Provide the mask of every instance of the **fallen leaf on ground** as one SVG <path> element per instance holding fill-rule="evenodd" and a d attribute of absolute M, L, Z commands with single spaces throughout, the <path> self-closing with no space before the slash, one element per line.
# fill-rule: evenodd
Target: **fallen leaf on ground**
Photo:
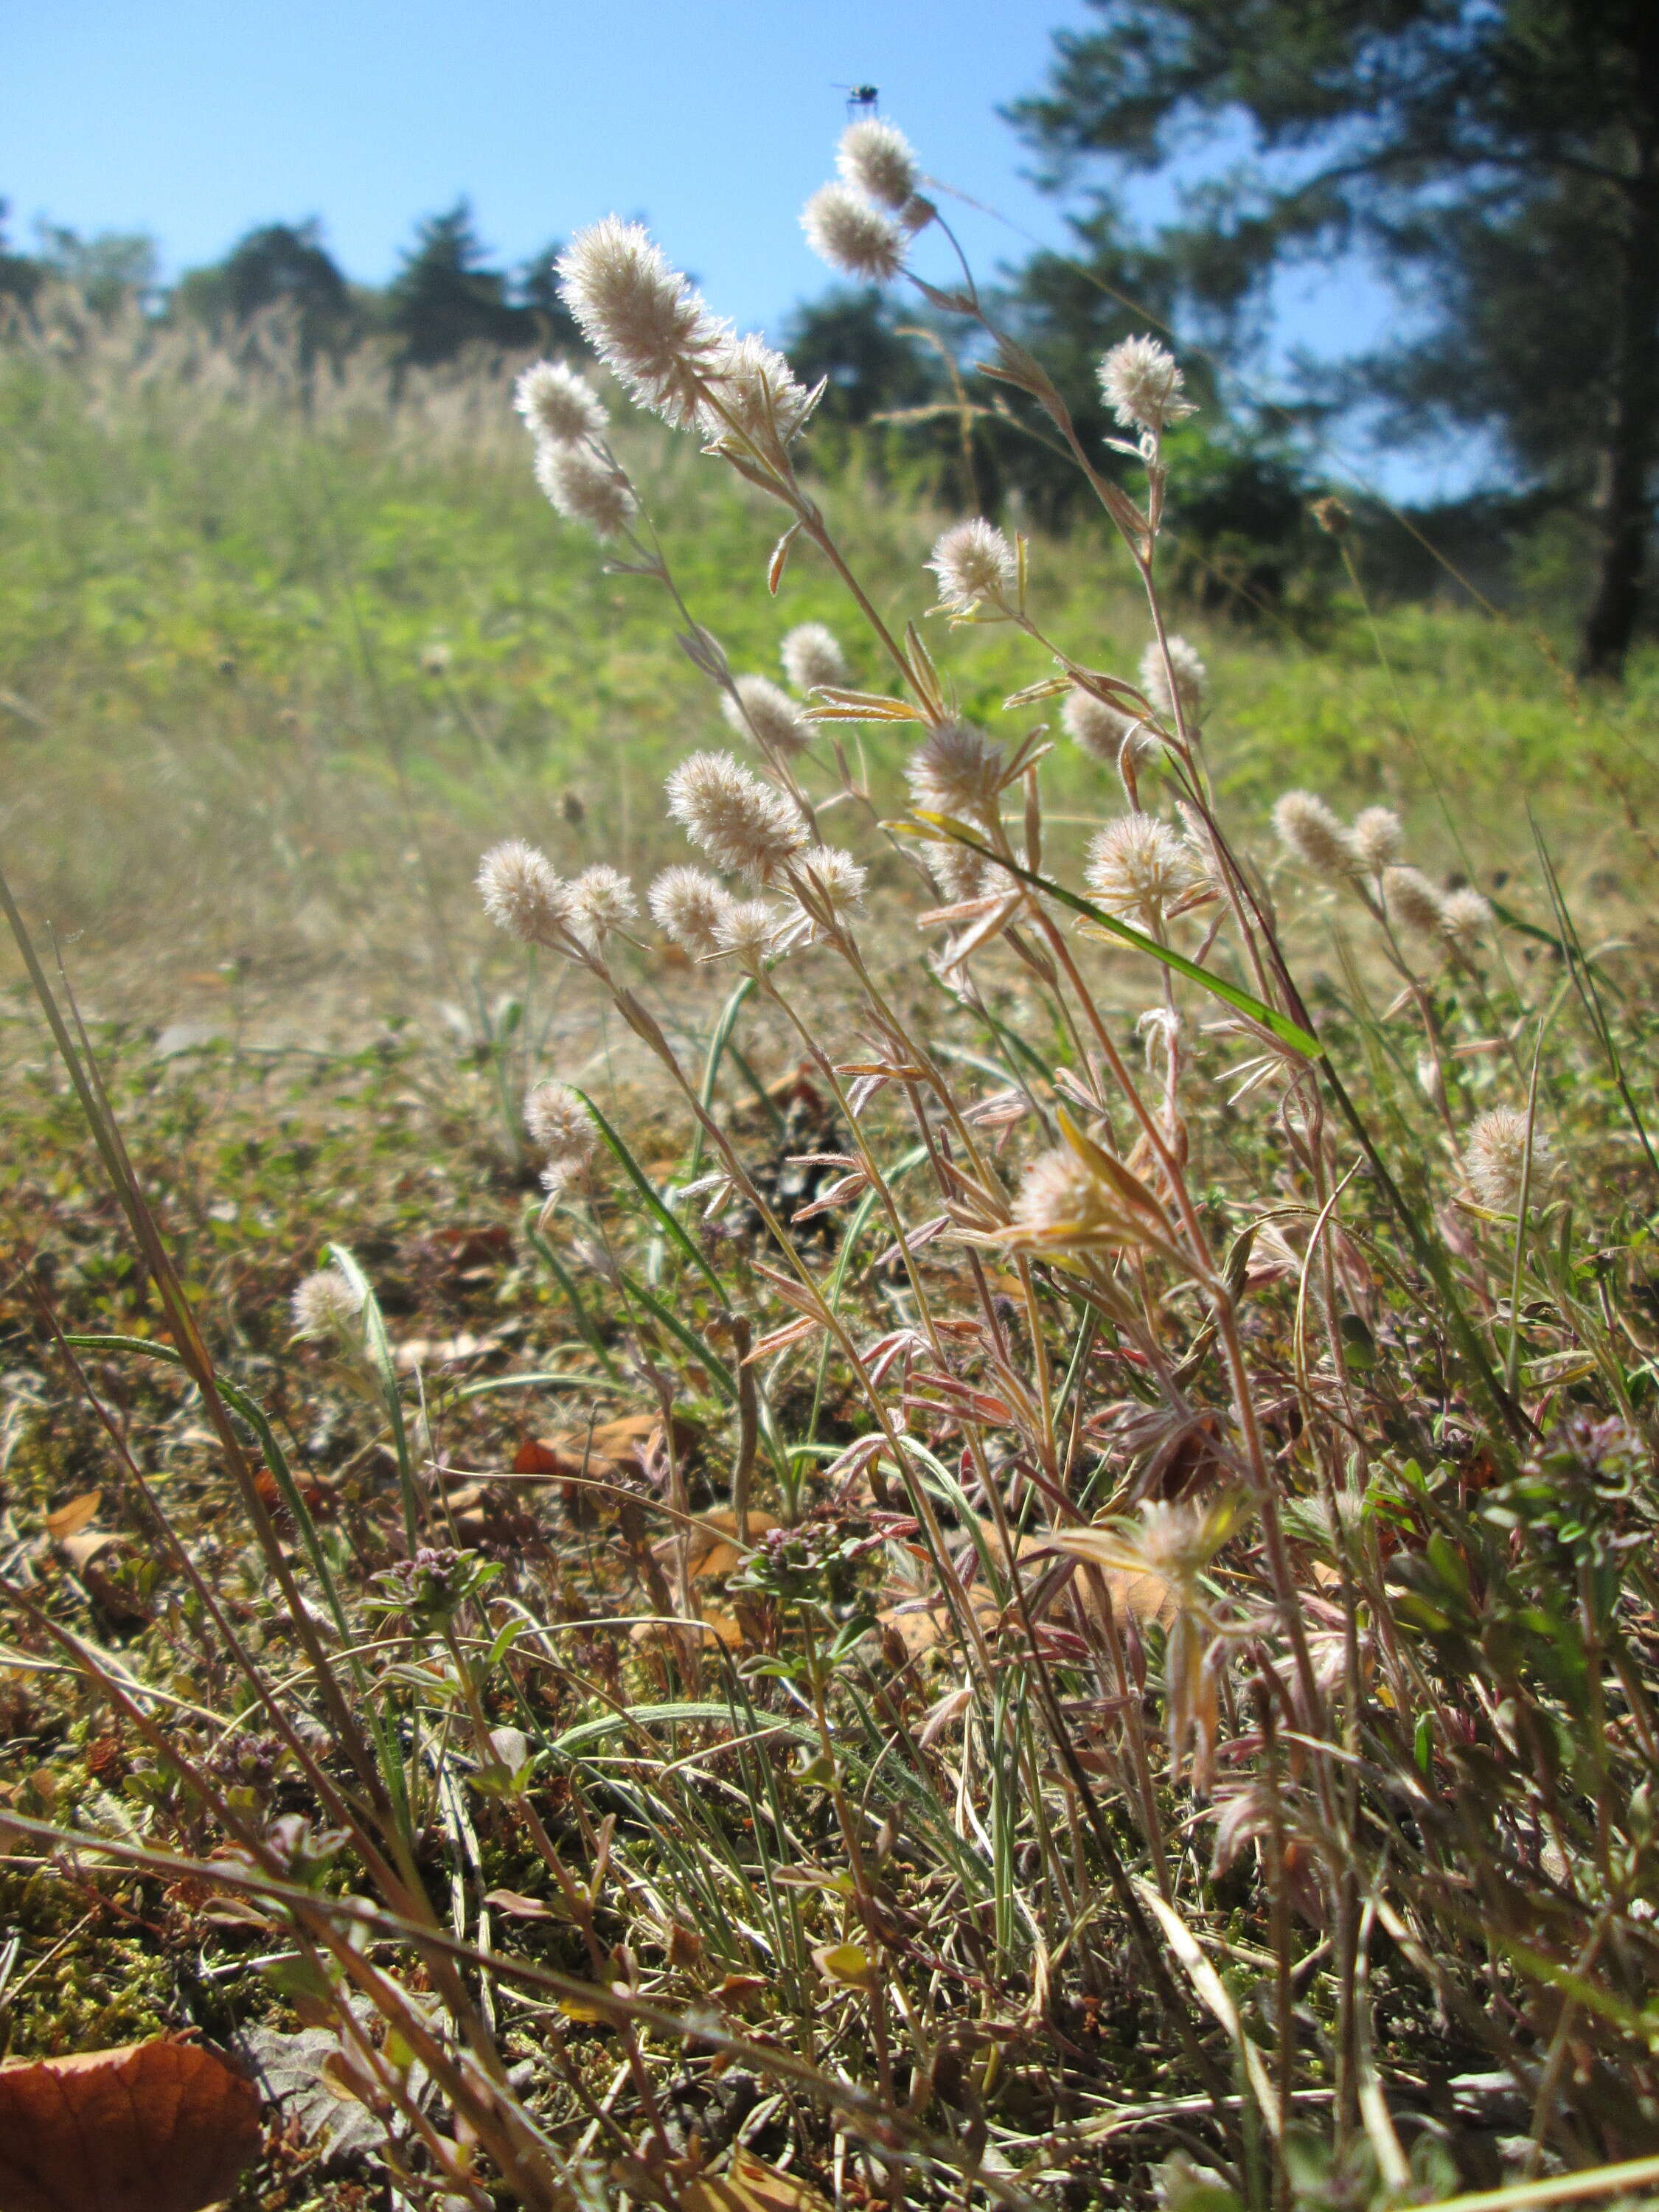
<path fill-rule="evenodd" d="M 619 1468 L 632 1467 L 645 1471 L 663 1442 L 663 1425 L 659 1414 L 643 1413 L 621 1417 L 544 1437 L 524 1438 L 515 1452 L 512 1472 L 522 1474 L 544 1474 L 550 1480 L 613 1480 Z M 696 1439 L 693 1425 L 677 1418 L 672 1430 L 676 1453 L 684 1455 Z"/>
<path fill-rule="evenodd" d="M 1152 1571 L 1133 1571 L 1103 1565 L 1093 1571 L 1103 1577 L 1117 1619 L 1131 1614 L 1138 1622 L 1168 1624 L 1175 1611 L 1174 1594 L 1167 1580 Z M 896 1635 L 908 1656 L 915 1657 L 948 1640 L 957 1631 L 956 1615 L 943 1597 L 935 1594 L 921 1605 L 913 1600 L 884 1608 L 877 1616 L 884 1631 Z M 1066 1556 L 1047 1533 L 1022 1535 L 1017 1547 L 1028 1595 L 1052 1566 Z M 975 1582 L 968 1591 L 969 1602 L 983 1631 L 988 1634 L 1004 1620 L 1003 1613 L 983 1583 Z M 1076 1573 L 1067 1577 L 1070 1590 L 1089 1613 L 1098 1617 L 1101 1608 L 1092 1574 Z M 996 1548 L 998 1542 L 994 1529 L 987 1529 L 987 1541 Z M 1052 1605 L 1038 1608 L 1046 1615 Z"/>
<path fill-rule="evenodd" d="M 742 1649 L 751 1640 L 739 1616 L 721 1608 L 705 1607 L 702 1616 L 704 1626 L 724 1647 L 734 1650 Z"/>
<path fill-rule="evenodd" d="M 640 1621 L 629 1631 L 629 1640 L 637 1650 L 672 1652 L 688 1634 L 701 1636 L 706 1643 L 708 1638 L 730 1649 L 743 1649 L 755 1639 L 738 1616 L 718 1607 L 706 1607 L 698 1618 L 680 1620 L 654 1619 Z"/>
<path fill-rule="evenodd" d="M 740 2146 L 733 2151 L 726 2172 L 720 2176 L 701 2175 L 683 2185 L 679 2199 L 685 2212 L 830 2212 L 827 2200 L 810 2180 L 768 2165 Z"/>
<path fill-rule="evenodd" d="M 570 1480 L 585 1475 L 592 1480 L 611 1480 L 616 1474 L 615 1463 L 597 1452 L 584 1453 L 579 1449 L 571 1449 L 558 1439 L 524 1438 L 515 1451 L 511 1472 L 522 1475 L 544 1475 L 550 1480 Z"/>
<path fill-rule="evenodd" d="M 655 1413 L 617 1417 L 594 1425 L 590 1432 L 586 1427 L 568 1431 L 556 1440 L 573 1450 L 585 1449 L 614 1460 L 644 1459 L 663 1426 L 660 1416 Z M 672 1437 L 677 1452 L 684 1453 L 695 1440 L 696 1431 L 691 1423 L 676 1417 Z"/>
<path fill-rule="evenodd" d="M 94 1516 L 101 1502 L 101 1492 L 95 1489 L 78 1494 L 62 1507 L 46 1514 L 45 1526 L 52 1540 L 61 1545 L 83 1529 Z"/>
<path fill-rule="evenodd" d="M 957 1625 L 955 1612 L 944 1598 L 936 1598 L 921 1606 L 911 1601 L 882 1609 L 877 1615 L 881 1626 L 898 1637 L 906 1655 L 913 1658 L 945 1642 L 955 1633 Z M 981 1585 L 969 1590 L 969 1603 L 983 1632 L 990 1633 L 1001 1620 L 1001 1609 Z"/>
<path fill-rule="evenodd" d="M 680 1526 L 654 1547 L 658 1558 L 666 1563 L 672 1561 L 682 1536 L 689 1539 L 688 1571 L 693 1579 L 720 1578 L 734 1571 L 741 1564 L 745 1553 L 736 1540 L 737 1520 L 734 1510 L 720 1507 L 699 1516 L 690 1529 Z M 774 1516 L 751 1509 L 747 1517 L 750 1542 L 781 1525 Z"/>
<path fill-rule="evenodd" d="M 1097 1574 L 1103 1581 L 1117 1617 L 1130 1613 L 1139 1622 L 1169 1624 L 1176 1612 L 1173 1588 L 1165 1577 L 1152 1570 L 1133 1570 L 1090 1560 L 1091 1571 L 1073 1577 L 1070 1587 L 1089 1613 L 1097 1614 L 1102 1611 L 1094 1577 Z M 1066 1556 L 1069 1547 L 1058 1547 L 1048 1535 L 1022 1537 L 1018 1550 L 1023 1561 L 1030 1558 L 1033 1572 L 1041 1572 L 1043 1562 L 1038 1555 L 1047 1553 L 1051 1559 Z"/>
<path fill-rule="evenodd" d="M 228 2197 L 260 2145 L 259 2100 L 254 2085 L 210 2050 L 159 2039 L 148 2043 L 63 2058 L 0 2066 L 0 2205 L 5 2212 L 190 2212 Z"/>
<path fill-rule="evenodd" d="M 382 2164 L 387 2132 L 380 2119 L 346 2082 L 337 2068 L 331 2077 L 328 2062 L 341 2057 L 342 2039 L 334 2029 L 312 2026 L 292 2033 L 262 2026 L 245 2032 L 236 2044 L 265 2098 L 302 2142 L 317 2148 L 319 2170 L 329 2173 L 357 2172 Z M 432 2087 L 424 2068 L 416 2060 L 406 2077 L 407 2093 L 421 2104 L 428 2100 Z M 351 2010 L 367 2033 L 373 2012 L 362 2000 L 353 2000 Z M 361 2078 L 351 2066 L 351 2079 Z"/>

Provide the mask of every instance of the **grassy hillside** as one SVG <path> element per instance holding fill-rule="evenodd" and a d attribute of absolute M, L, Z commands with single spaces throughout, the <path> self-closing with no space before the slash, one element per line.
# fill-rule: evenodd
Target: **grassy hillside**
<path fill-rule="evenodd" d="M 641 871 L 665 855 L 654 784 L 677 757 L 721 731 L 713 694 L 673 644 L 672 609 L 648 583 L 604 574 L 591 540 L 553 515 L 535 489 L 501 366 L 414 380 L 394 407 L 368 366 L 305 405 L 279 342 L 253 339 L 235 359 L 198 340 L 117 329 L 77 332 L 76 345 L 0 355 L 0 726 L 6 859 L 36 915 L 79 939 L 78 957 L 107 981 L 131 969 L 147 986 L 235 960 L 262 990 L 394 960 L 402 977 L 465 963 L 478 938 L 465 889 L 481 845 L 509 830 Z M 1577 702 L 1528 637 L 1476 615 L 1401 608 L 1373 624 L 1350 602 L 1309 638 L 1270 618 L 1244 626 L 1176 611 L 1211 660 L 1217 701 L 1211 751 L 1231 817 L 1249 830 L 1286 785 L 1306 781 L 1349 807 L 1382 798 L 1404 810 L 1436 866 L 1486 872 L 1526 851 L 1523 799 L 1568 825 L 1579 869 L 1617 867 L 1620 837 L 1576 825 L 1619 817 L 1609 772 L 1640 811 L 1652 787 L 1646 746 L 1659 669 L 1619 705 Z M 883 680 L 832 577 L 798 556 L 774 602 L 755 589 L 776 532 L 765 503 L 690 448 L 639 428 L 629 448 L 687 599 L 740 668 L 774 669 L 778 637 L 807 616 L 828 620 L 849 638 L 862 680 Z M 1145 615 L 1121 554 L 1103 528 L 1033 549 L 1034 598 L 1052 635 L 1092 665 L 1132 672 L 1146 636 Z M 931 603 L 921 563 L 946 514 L 851 463 L 822 495 L 883 612 L 900 623 Z M 950 634 L 928 629 L 964 706 L 1006 730 L 1002 697 L 1045 672 L 1035 648 L 999 629 Z M 1088 818 L 1114 805 L 1105 777 L 1062 744 L 1044 773 L 1054 812 Z M 876 789 L 894 794 L 898 747 L 866 738 Z"/>

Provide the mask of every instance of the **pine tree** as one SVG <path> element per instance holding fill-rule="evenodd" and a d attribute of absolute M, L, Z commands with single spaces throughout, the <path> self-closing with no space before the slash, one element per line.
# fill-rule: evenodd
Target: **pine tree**
<path fill-rule="evenodd" d="M 485 252 L 477 234 L 469 202 L 463 197 L 447 211 L 425 219 L 418 226 L 416 241 L 387 291 L 387 324 L 400 341 L 402 358 L 411 366 L 426 366 L 448 360 L 471 342 L 514 346 L 534 342 L 526 312 L 510 303 L 506 274 L 485 266 Z"/>
<path fill-rule="evenodd" d="M 917 407 L 933 398 L 942 380 L 921 344 L 896 328 L 899 320 L 878 289 L 834 290 L 798 309 L 787 335 L 786 348 L 796 372 L 810 387 L 823 380 L 827 386 L 820 412 L 823 417 L 858 425 L 879 412 Z"/>
<path fill-rule="evenodd" d="M 1009 112 L 1063 175 L 1080 160 L 1103 160 L 1114 178 L 1164 169 L 1190 144 L 1195 126 L 1243 119 L 1254 140 L 1249 157 L 1195 198 L 1182 223 L 1163 234 L 1188 299 L 1237 317 L 1261 301 L 1268 278 L 1287 259 L 1364 245 L 1428 318 L 1421 334 L 1349 369 L 1346 390 L 1384 398 L 1401 427 L 1455 426 L 1494 437 L 1521 480 L 1583 502 L 1595 516 L 1600 550 L 1580 646 L 1586 673 L 1619 675 L 1642 612 L 1659 455 L 1659 6 L 1655 0 L 1088 0 L 1098 26 L 1060 33 L 1048 88 Z"/>
<path fill-rule="evenodd" d="M 528 340 L 547 354 L 585 354 L 587 349 L 581 331 L 560 295 L 557 263 L 563 248 L 562 241 L 553 240 L 536 254 L 520 270 L 516 289 L 517 301 L 532 327 Z"/>

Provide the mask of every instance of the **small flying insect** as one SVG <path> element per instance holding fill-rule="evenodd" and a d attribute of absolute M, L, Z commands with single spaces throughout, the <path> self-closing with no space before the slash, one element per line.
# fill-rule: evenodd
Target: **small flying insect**
<path fill-rule="evenodd" d="M 876 115 L 878 106 L 878 88 L 872 84 L 862 83 L 848 85 L 837 85 L 833 88 L 842 91 L 846 95 L 846 112 L 849 119 L 861 119 Z"/>

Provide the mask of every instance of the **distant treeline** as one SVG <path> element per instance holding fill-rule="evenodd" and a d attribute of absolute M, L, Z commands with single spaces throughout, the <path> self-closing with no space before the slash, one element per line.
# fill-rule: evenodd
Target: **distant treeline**
<path fill-rule="evenodd" d="M 556 350 L 580 348 L 580 334 L 558 298 L 553 265 L 561 246 L 556 241 L 515 271 L 491 268 L 466 200 L 422 221 L 394 277 L 384 289 L 350 283 L 328 252 L 317 222 L 262 224 L 242 236 L 222 261 L 185 272 L 170 289 L 158 285 L 155 243 L 143 234 L 106 234 L 88 240 L 66 229 L 43 225 L 34 255 L 9 251 L 0 229 L 0 290 L 27 304 L 52 282 L 72 283 L 94 307 L 106 310 L 136 298 L 153 314 L 193 319 L 212 328 L 230 328 L 276 307 L 292 313 L 307 356 L 338 357 L 372 337 L 389 341 L 398 358 L 411 366 L 430 366 L 453 359 L 471 344 L 514 350 L 540 344 Z"/>
<path fill-rule="evenodd" d="M 161 285 L 155 243 L 141 234 L 78 234 L 43 225 L 34 253 L 11 250 L 0 227 L 0 295 L 24 314 L 55 285 L 70 284 L 99 313 L 137 307 L 161 323 L 188 319 L 225 337 L 274 312 L 289 319 L 307 369 L 325 375 L 366 344 L 379 348 L 394 371 L 438 367 L 477 349 L 583 356 L 582 336 L 557 294 L 557 240 L 517 268 L 494 267 L 466 199 L 421 221 L 392 279 L 382 289 L 350 283 L 326 249 L 318 222 L 261 224 L 240 239 L 222 259 Z M 1356 515 L 1331 503 L 1308 437 L 1311 418 L 1227 407 L 1203 356 L 1183 357 L 1203 411 L 1170 434 L 1172 548 L 1184 591 L 1217 611 L 1318 616 L 1346 576 L 1338 537 L 1351 526 L 1359 531 L 1369 584 L 1385 595 L 1430 596 L 1449 575 L 1422 542 L 1455 541 L 1459 565 L 1482 590 L 1504 595 L 1525 571 L 1516 548 L 1532 546 L 1540 520 L 1537 501 L 1484 497 L 1412 518 L 1423 538 L 1359 503 Z M 876 289 L 835 290 L 798 308 L 781 336 L 799 375 L 824 386 L 814 450 L 839 462 L 854 445 L 873 471 L 958 507 L 1064 529 L 1087 494 L 1072 463 L 975 375 L 971 331 L 945 317 L 906 311 Z M 995 297 L 998 317 L 1042 359 L 1070 405 L 1081 435 L 1109 471 L 1114 428 L 1096 380 L 1100 356 L 1121 338 L 1176 311 L 1168 271 L 1155 254 L 1135 258 L 1115 240 L 1094 241 L 1117 282 L 1107 289 L 1084 258 L 1040 252 L 1006 280 Z"/>

